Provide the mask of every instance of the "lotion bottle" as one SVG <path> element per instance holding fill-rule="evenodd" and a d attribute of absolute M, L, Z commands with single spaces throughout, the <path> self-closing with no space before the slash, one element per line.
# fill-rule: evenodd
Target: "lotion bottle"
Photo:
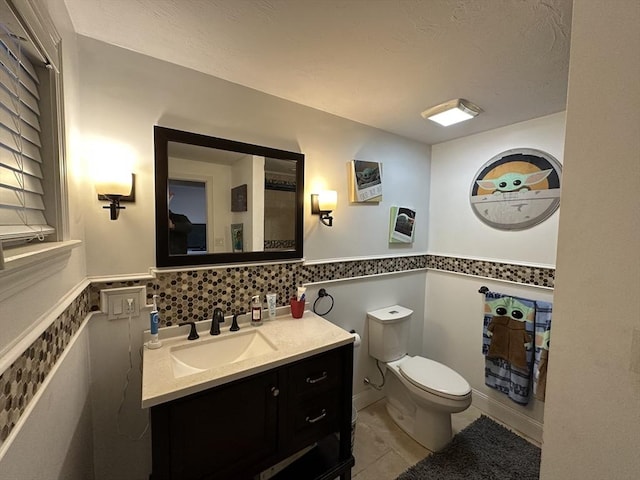
<path fill-rule="evenodd" d="M 255 295 L 252 297 L 251 308 L 251 326 L 258 326 L 262 325 L 262 305 L 260 299 L 260 295 Z"/>
<path fill-rule="evenodd" d="M 163 345 L 159 339 L 158 328 L 159 330 L 159 317 L 157 305 L 156 300 L 159 295 L 153 295 L 153 308 L 150 314 L 150 334 L 151 338 L 147 345 L 151 349 L 158 349 Z"/>

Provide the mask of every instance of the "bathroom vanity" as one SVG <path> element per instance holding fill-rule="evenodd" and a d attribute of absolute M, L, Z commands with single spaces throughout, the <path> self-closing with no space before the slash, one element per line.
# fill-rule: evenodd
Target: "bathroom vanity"
<path fill-rule="evenodd" d="M 354 460 L 351 453 L 351 406 L 353 359 L 353 339 L 349 333 L 312 313 L 306 312 L 300 320 L 286 315 L 267 321 L 260 328 L 242 324 L 239 332 L 222 331 L 220 336 L 209 336 L 207 322 L 203 322 L 200 340 L 188 341 L 185 336 L 162 338 L 163 348 L 144 351 L 142 406 L 151 408 L 152 443 L 152 479 L 281 479 L 350 479 Z M 274 466 L 293 455 L 297 459 L 283 468 Z M 235 347 L 242 350 L 239 359 L 232 359 L 228 352 Z M 215 362 L 216 351 L 221 356 L 220 364 Z"/>

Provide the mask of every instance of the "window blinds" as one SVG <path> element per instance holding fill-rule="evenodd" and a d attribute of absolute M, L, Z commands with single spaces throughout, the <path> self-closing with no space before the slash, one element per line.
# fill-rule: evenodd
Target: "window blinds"
<path fill-rule="evenodd" d="M 53 228 L 47 224 L 44 214 L 42 160 L 41 156 L 39 95 L 38 90 L 39 81 L 35 69 L 21 48 L 20 41 L 0 24 L 0 241 L 5 240 L 40 238 L 55 232 Z"/>

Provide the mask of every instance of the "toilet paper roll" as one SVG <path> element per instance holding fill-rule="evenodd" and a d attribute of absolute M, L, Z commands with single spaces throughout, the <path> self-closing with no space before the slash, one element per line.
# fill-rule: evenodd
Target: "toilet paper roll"
<path fill-rule="evenodd" d="M 359 334 L 355 332 L 351 332 L 351 334 L 354 339 L 354 349 L 360 347 L 361 343 L 361 338 Z"/>

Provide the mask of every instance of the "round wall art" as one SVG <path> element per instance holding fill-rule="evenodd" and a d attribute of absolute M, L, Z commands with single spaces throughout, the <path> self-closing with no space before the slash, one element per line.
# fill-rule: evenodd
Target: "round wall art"
<path fill-rule="evenodd" d="M 529 228 L 547 219 L 559 207 L 561 186 L 561 164 L 550 154 L 534 149 L 513 149 L 498 154 L 482 166 L 476 175 L 471 186 L 470 201 L 472 209 L 480 220 L 491 227 L 503 230 L 520 230 Z"/>

